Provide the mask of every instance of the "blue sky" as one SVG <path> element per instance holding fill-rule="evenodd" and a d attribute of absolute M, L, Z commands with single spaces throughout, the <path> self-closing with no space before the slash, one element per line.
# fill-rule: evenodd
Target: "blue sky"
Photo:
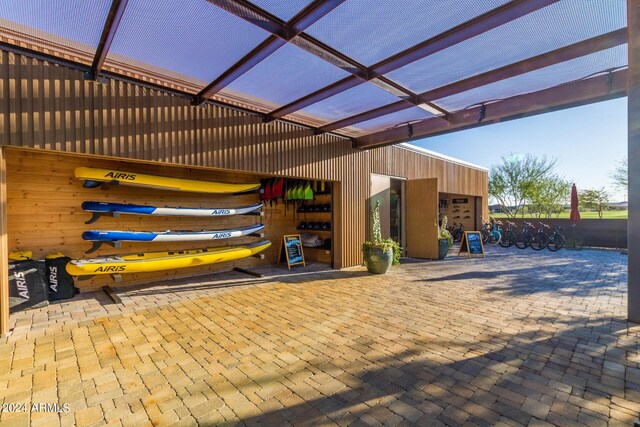
<path fill-rule="evenodd" d="M 614 201 L 623 201 L 625 196 L 615 190 L 608 175 L 627 154 L 627 97 L 618 99 L 483 127 L 411 142 L 421 147 L 489 168 L 500 161 L 500 156 L 512 153 L 530 154 L 557 158 L 556 173 L 577 184 L 578 189 L 606 187 L 612 194 Z"/>

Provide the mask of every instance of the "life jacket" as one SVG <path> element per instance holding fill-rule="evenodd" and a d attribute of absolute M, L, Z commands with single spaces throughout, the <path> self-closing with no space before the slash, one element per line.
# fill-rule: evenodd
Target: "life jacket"
<path fill-rule="evenodd" d="M 284 196 L 284 179 L 282 178 L 274 178 L 273 183 L 271 187 L 271 194 L 272 198 L 276 199 L 285 197 Z"/>
<path fill-rule="evenodd" d="M 267 179 L 266 182 L 264 196 L 264 200 L 270 200 L 273 198 L 272 194 L 273 184 L 273 180 L 271 179 Z"/>

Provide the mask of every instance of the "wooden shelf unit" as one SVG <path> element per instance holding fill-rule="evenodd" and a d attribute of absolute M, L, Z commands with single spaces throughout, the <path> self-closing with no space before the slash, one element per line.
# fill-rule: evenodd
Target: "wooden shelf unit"
<path fill-rule="evenodd" d="M 333 226 L 333 198 L 332 183 L 326 181 L 325 185 L 328 191 L 321 193 L 315 193 L 313 201 L 309 201 L 308 206 L 329 204 L 330 211 L 319 211 L 295 212 L 298 218 L 294 227 L 297 233 L 301 233 L 318 234 L 322 239 L 331 238 L 331 248 L 321 247 L 310 247 L 302 246 L 305 251 L 305 257 L 310 260 L 328 264 L 333 266 L 334 241 Z M 297 227 L 300 222 L 321 222 L 330 224 L 330 229 L 300 229 Z"/>

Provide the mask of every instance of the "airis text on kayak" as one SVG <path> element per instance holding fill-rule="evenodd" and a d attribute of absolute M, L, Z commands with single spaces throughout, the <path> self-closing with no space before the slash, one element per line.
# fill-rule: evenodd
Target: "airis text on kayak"
<path fill-rule="evenodd" d="M 125 271 L 126 266 L 101 266 L 94 270 L 94 272 L 120 272 Z"/>
<path fill-rule="evenodd" d="M 108 172 L 105 176 L 105 178 L 119 179 L 128 180 L 135 180 L 136 178 L 136 174 L 132 174 L 119 172 L 115 172 L 111 171 L 113 172 Z"/>
<path fill-rule="evenodd" d="M 221 239 L 228 238 L 232 237 L 232 233 L 226 232 L 224 233 L 215 233 L 212 235 L 212 239 Z"/>

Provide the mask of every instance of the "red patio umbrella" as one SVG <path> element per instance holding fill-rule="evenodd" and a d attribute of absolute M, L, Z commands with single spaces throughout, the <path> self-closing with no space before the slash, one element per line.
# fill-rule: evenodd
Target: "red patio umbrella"
<path fill-rule="evenodd" d="M 571 205 L 570 218 L 570 222 L 574 225 L 581 220 L 580 214 L 578 210 L 578 195 L 577 190 L 575 182 L 572 187 L 571 194 Z"/>

